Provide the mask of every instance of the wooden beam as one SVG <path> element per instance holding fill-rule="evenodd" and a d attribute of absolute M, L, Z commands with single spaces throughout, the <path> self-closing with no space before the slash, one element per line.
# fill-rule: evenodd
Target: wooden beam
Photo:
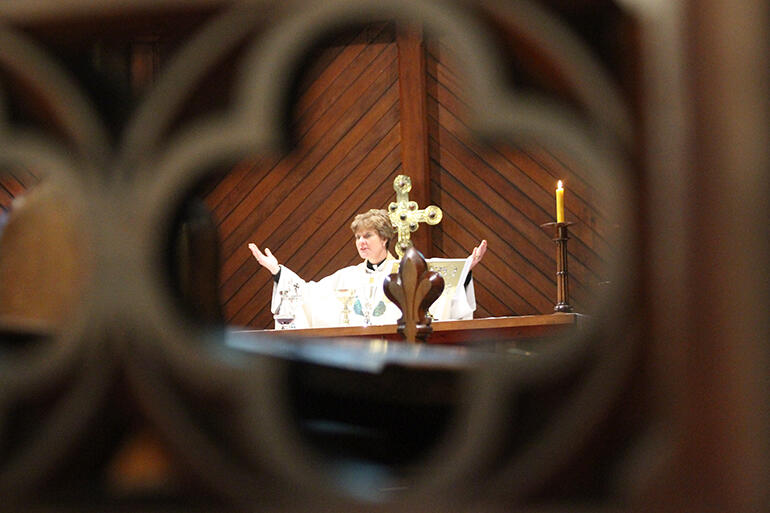
<path fill-rule="evenodd" d="M 399 78 L 402 165 L 403 173 L 410 176 L 412 181 L 412 190 L 409 195 L 422 209 L 430 203 L 430 172 L 428 148 L 429 140 L 428 132 L 425 51 L 422 31 L 418 26 L 399 27 L 397 35 Z M 423 226 L 411 235 L 415 246 L 428 259 L 432 250 L 432 244 L 429 226 Z"/>

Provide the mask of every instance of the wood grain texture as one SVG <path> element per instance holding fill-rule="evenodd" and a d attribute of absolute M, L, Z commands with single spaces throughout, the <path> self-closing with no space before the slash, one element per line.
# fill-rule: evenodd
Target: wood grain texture
<path fill-rule="evenodd" d="M 394 25 L 378 24 L 336 38 L 314 54 L 298 87 L 291 127 L 297 144 L 289 154 L 248 156 L 208 190 L 206 201 L 218 221 L 222 258 L 220 293 L 227 322 L 257 330 L 273 326 L 269 305 L 273 283 L 271 276 L 256 263 L 246 246 L 249 241 L 271 249 L 278 259 L 305 279 L 320 279 L 338 269 L 359 262 L 348 226 L 356 213 L 372 208 L 385 208 L 394 198 L 392 179 L 407 168 L 405 159 L 428 155 L 423 175 L 412 178 L 427 185 L 428 202 L 442 208 L 445 217 L 438 226 L 420 228 L 430 232 L 431 247 L 418 249 L 437 257 L 465 257 L 482 239 L 489 240 L 489 252 L 474 272 L 478 308 L 475 317 L 545 314 L 552 313 L 556 295 L 554 235 L 540 226 L 554 219 L 554 186 L 560 178 L 567 184 L 567 217 L 576 223 L 570 230 L 571 303 L 580 311 L 587 311 L 596 297 L 595 286 L 605 279 L 605 268 L 614 251 L 608 242 L 613 229 L 596 187 L 559 149 L 529 144 L 487 145 L 473 138 L 465 122 L 468 116 L 462 73 L 443 44 L 429 40 L 424 47 L 412 38 L 408 51 L 399 47 Z M 409 114 L 402 108 L 410 90 L 425 94 L 423 105 L 411 104 Z M 404 134 L 425 134 L 410 139 L 410 145 L 404 146 Z M 423 79 L 409 75 L 422 67 Z"/>
<path fill-rule="evenodd" d="M 0 209 L 6 212 L 11 210 L 13 199 L 24 195 L 30 189 L 40 182 L 40 178 L 36 172 L 22 167 L 16 167 L 12 169 L 4 169 L 0 174 Z"/>
<path fill-rule="evenodd" d="M 414 27 L 406 27 L 398 31 L 397 40 L 399 67 L 399 85 L 401 110 L 402 154 L 402 166 L 405 174 L 411 177 L 412 186 L 409 196 L 410 200 L 416 202 L 420 208 L 424 208 L 430 204 L 430 176 L 429 167 L 426 78 L 425 65 L 425 51 L 422 31 Z M 425 257 L 431 257 L 432 243 L 429 229 L 421 229 L 411 234 L 412 243 L 423 252 Z"/>
<path fill-rule="evenodd" d="M 310 63 L 300 84 L 291 127 L 296 141 L 293 151 L 287 154 L 253 156 L 245 159 L 210 189 L 205 199 L 218 221 L 223 262 L 220 294 L 227 320 L 233 324 L 261 328 L 271 326 L 273 322 L 269 307 L 273 279 L 254 260 L 246 246 L 249 241 L 270 248 L 280 261 L 307 279 L 317 279 L 358 260 L 349 226 L 355 214 L 369 208 L 385 208 L 392 197 L 392 182 L 401 165 L 401 141 L 397 50 L 394 27 L 389 24 L 378 24 L 333 40 L 333 45 L 315 54 L 316 61 Z"/>
<path fill-rule="evenodd" d="M 482 239 L 489 240 L 489 249 L 481 266 L 474 271 L 478 304 L 477 315 L 525 315 L 549 313 L 553 310 L 556 294 L 554 235 L 540 226 L 555 219 L 554 190 L 558 179 L 564 180 L 568 191 L 567 218 L 576 223 L 570 230 L 569 253 L 571 303 L 580 311 L 587 311 L 596 299 L 596 288 L 606 277 L 607 264 L 614 252 L 607 241 L 612 229 L 600 197 L 585 171 L 580 169 L 556 149 L 526 143 L 486 144 L 474 138 L 464 120 L 468 118 L 468 105 L 462 85 L 462 71 L 453 61 L 445 45 L 437 40 L 428 45 L 427 65 L 428 117 L 429 122 L 432 193 L 432 200 L 445 211 L 439 236 L 434 235 L 434 255 L 454 256 L 466 254 Z"/>

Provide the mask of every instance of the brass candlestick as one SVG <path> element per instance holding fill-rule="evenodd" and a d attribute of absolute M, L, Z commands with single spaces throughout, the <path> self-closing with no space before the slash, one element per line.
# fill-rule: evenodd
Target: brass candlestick
<path fill-rule="evenodd" d="M 550 222 L 540 226 L 543 227 L 555 225 L 557 230 L 557 236 L 552 240 L 556 243 L 557 249 L 557 253 L 556 257 L 557 267 L 556 275 L 557 281 L 557 302 L 554 308 L 554 312 L 560 312 L 564 313 L 573 311 L 573 307 L 569 303 L 569 283 L 568 260 L 567 242 L 569 238 L 568 230 L 568 226 L 574 224 L 573 222 Z"/>

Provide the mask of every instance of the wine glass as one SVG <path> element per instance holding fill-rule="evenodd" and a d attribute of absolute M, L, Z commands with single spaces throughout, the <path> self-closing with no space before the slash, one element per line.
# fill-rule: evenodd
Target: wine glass
<path fill-rule="evenodd" d="M 294 310 L 291 305 L 291 301 L 287 299 L 287 291 L 281 291 L 281 302 L 276 313 L 273 315 L 274 319 L 279 326 L 281 330 L 294 327 L 294 321 L 295 317 Z"/>
<path fill-rule="evenodd" d="M 349 304 L 352 296 L 353 291 L 349 289 L 345 288 L 340 288 L 335 290 L 336 298 L 342 303 L 341 316 L 340 322 L 344 325 L 348 325 L 350 321 L 349 320 Z"/>
<path fill-rule="evenodd" d="M 280 313 L 274 315 L 274 319 L 280 327 L 279 329 L 282 330 L 289 328 L 293 328 L 294 324 L 293 323 L 295 318 L 292 312 L 284 313 Z"/>

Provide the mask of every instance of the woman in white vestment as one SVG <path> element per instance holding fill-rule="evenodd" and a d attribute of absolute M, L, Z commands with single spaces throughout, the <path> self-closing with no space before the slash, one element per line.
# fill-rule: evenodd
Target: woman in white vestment
<path fill-rule="evenodd" d="M 397 262 L 389 250 L 389 245 L 395 233 L 387 212 L 383 210 L 372 209 L 355 217 L 351 225 L 359 255 L 363 260 L 360 264 L 343 268 L 318 281 L 306 281 L 279 262 L 267 247 L 263 252 L 252 242 L 249 247 L 258 263 L 270 271 L 274 278 L 274 282 L 271 309 L 277 320 L 281 318 L 291 319 L 291 325 L 296 328 L 342 326 L 346 325 L 357 326 L 395 324 L 401 316 L 400 309 L 385 296 L 383 286 L 384 278 L 393 272 L 393 264 Z M 468 279 L 460 288 L 452 301 L 449 318 L 454 319 L 472 318 L 476 305 L 472 279 Z M 473 250 L 469 260 L 469 270 L 480 261 L 486 250 L 486 240 Z"/>

